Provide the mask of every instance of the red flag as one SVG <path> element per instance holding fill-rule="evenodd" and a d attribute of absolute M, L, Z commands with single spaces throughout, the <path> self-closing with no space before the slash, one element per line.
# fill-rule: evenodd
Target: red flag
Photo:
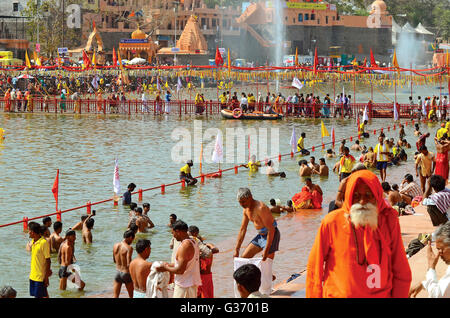
<path fill-rule="evenodd" d="M 83 63 L 84 69 L 88 69 L 90 66 L 91 62 L 88 56 L 84 50 L 82 52 Z"/>
<path fill-rule="evenodd" d="M 59 169 L 57 169 L 57 174 L 53 185 L 52 190 L 56 203 L 56 212 L 58 209 L 58 193 L 59 175 Z"/>
<path fill-rule="evenodd" d="M 370 49 L 371 66 L 372 67 L 377 67 L 377 64 L 373 54 L 372 49 Z"/>
<path fill-rule="evenodd" d="M 332 131 L 332 145 L 334 149 L 335 146 L 335 130 L 333 126 Z"/>
<path fill-rule="evenodd" d="M 117 59 L 115 49 L 113 46 L 113 55 L 112 57 L 113 61 L 113 65 L 114 67 L 117 66 Z"/>
<path fill-rule="evenodd" d="M 317 71 L 318 64 L 319 64 L 317 52 L 317 46 L 315 49 L 314 63 L 313 70 L 314 68 L 314 73 L 318 72 Z"/>
<path fill-rule="evenodd" d="M 357 121 L 358 135 L 360 132 L 360 120 L 358 115 Z"/>
<path fill-rule="evenodd" d="M 95 21 L 93 19 L 93 29 L 97 28 L 96 27 Z"/>
<path fill-rule="evenodd" d="M 363 67 L 367 67 L 367 59 L 366 56 L 363 63 Z"/>
<path fill-rule="evenodd" d="M 223 64 L 224 63 L 223 59 L 221 55 L 218 47 L 216 47 L 215 63 L 217 67 L 218 66 L 219 66 Z"/>

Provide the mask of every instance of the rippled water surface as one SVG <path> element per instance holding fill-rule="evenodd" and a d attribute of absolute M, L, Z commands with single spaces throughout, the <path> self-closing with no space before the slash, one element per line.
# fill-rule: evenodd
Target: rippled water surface
<path fill-rule="evenodd" d="M 119 158 L 120 179 L 123 193 L 127 184 L 133 181 L 140 189 L 178 181 L 180 164 L 171 159 L 172 149 L 177 142 L 170 137 L 176 127 L 186 128 L 193 135 L 195 118 L 141 116 L 131 117 L 108 115 L 2 114 L 0 116 L 0 127 L 5 129 L 6 139 L 0 146 L 0 224 L 18 221 L 25 216 L 29 218 L 55 212 L 55 203 L 51 190 L 57 169 L 60 169 L 59 206 L 62 210 L 85 204 L 89 200 L 93 202 L 112 197 L 114 158 Z M 225 172 L 222 179 L 207 179 L 205 183 L 182 190 L 179 185 L 167 188 L 164 196 L 159 190 L 144 192 L 144 202 L 151 202 L 150 217 L 157 226 L 148 233 L 137 235 L 152 240 L 152 253 L 150 259 L 170 261 L 171 252 L 169 245 L 171 235 L 167 226 L 169 215 L 173 213 L 190 225 L 198 225 L 201 234 L 220 247 L 221 253 L 216 256 L 213 268 L 216 297 L 232 296 L 232 252 L 241 221 L 242 209 L 236 200 L 237 188 L 243 186 L 250 187 L 256 199 L 268 202 L 270 198 L 280 198 L 283 204 L 299 191 L 303 182 L 298 175 L 298 162 L 287 156 L 282 159 L 279 169 L 287 174 L 287 179 L 270 178 L 262 174 L 249 175 L 243 168 L 236 176 L 233 171 Z M 86 285 L 85 292 L 80 293 L 72 289 L 63 292 L 58 290 L 59 281 L 56 255 L 52 255 L 53 275 L 50 279 L 49 293 L 51 297 L 83 297 L 103 294 L 111 295 L 115 266 L 112 260 L 112 245 L 121 240 L 128 221 L 128 210 L 121 206 L 115 207 L 109 202 L 94 207 L 97 211 L 93 233 L 93 245 L 82 244 L 81 233 L 77 233 L 76 256 Z M 308 255 L 321 219 L 327 213 L 325 208 L 321 211 L 308 211 L 278 218 L 281 231 L 280 251 L 275 259 L 274 270 L 278 282 L 305 268 Z M 11 284 L 18 292 L 18 297 L 28 297 L 28 282 L 30 254 L 24 249 L 29 236 L 22 232 L 22 224 L 0 228 L 0 285 Z M 277 122 L 265 121 L 226 121 L 214 116 L 202 121 L 202 129 L 220 128 L 226 137 L 226 128 L 268 128 L 268 138 L 272 128 L 279 129 L 280 153 L 289 153 L 292 127 L 296 127 L 297 139 L 302 131 L 307 133 L 306 147 L 320 144 L 320 120 L 289 119 Z M 388 181 L 400 183 L 406 169 L 411 169 L 416 140 L 409 125 L 406 130 L 408 140 L 414 147 L 408 150 L 409 163 L 388 170 Z M 339 177 L 331 172 L 329 178 L 314 177 L 313 181 L 322 187 L 324 194 L 324 208 L 335 197 Z M 331 134 L 331 125 L 336 126 L 336 140 L 356 134 L 356 121 L 325 119 L 325 124 Z M 82 209 L 62 214 L 63 232 L 75 224 L 86 210 Z M 368 131 L 393 124 L 387 119 L 376 119 L 369 124 Z M 242 247 L 247 245 L 255 232 L 251 223 Z M 218 165 L 205 163 L 202 171 L 215 171 Z M 372 133 L 366 144 L 374 147 L 376 140 Z M 317 161 L 323 154 L 320 147 L 313 153 Z M 386 136 L 398 137 L 398 130 L 392 130 Z M 327 160 L 331 170 L 337 160 Z M 198 163 L 193 166 L 193 175 L 198 174 Z M 231 167 L 235 164 L 224 163 L 223 168 Z M 430 131 L 434 132 L 436 127 L 430 124 Z M 422 125 L 423 132 L 428 130 L 427 125 Z M 435 150 L 429 139 L 430 150 Z M 133 201 L 137 201 L 137 195 L 133 195 Z"/>

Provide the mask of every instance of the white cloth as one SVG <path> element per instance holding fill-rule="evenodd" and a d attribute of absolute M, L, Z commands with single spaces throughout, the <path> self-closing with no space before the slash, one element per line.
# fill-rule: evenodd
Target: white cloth
<path fill-rule="evenodd" d="M 266 295 L 270 295 L 272 291 L 272 270 L 273 260 L 269 258 L 266 259 L 266 261 L 262 262 L 262 257 L 257 258 L 250 258 L 252 259 L 244 258 L 234 258 L 234 272 L 243 265 L 248 264 L 252 264 L 256 266 L 260 269 L 261 273 L 261 283 L 260 287 L 259 292 Z M 236 283 L 234 280 L 234 290 L 235 298 L 240 298 L 240 295 L 237 289 Z"/>
<path fill-rule="evenodd" d="M 150 272 L 147 278 L 146 285 L 146 298 L 164 298 L 168 298 L 168 285 L 170 278 L 169 272 L 159 272 L 155 269 L 163 264 L 158 261 L 154 261 L 152 265 Z M 161 297 L 157 296 L 158 287 L 161 291 Z"/>
<path fill-rule="evenodd" d="M 445 275 L 438 281 L 435 269 L 429 269 L 426 274 L 426 280 L 422 282 L 423 287 L 426 289 L 429 295 L 429 298 L 450 298 L 450 266 L 448 266 Z"/>

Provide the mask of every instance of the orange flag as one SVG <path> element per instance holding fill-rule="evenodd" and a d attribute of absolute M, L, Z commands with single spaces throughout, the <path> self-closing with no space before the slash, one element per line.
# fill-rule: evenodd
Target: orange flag
<path fill-rule="evenodd" d="M 57 169 L 57 174 L 53 185 L 52 190 L 56 203 L 56 211 L 58 211 L 58 196 L 59 178 L 59 169 Z"/>

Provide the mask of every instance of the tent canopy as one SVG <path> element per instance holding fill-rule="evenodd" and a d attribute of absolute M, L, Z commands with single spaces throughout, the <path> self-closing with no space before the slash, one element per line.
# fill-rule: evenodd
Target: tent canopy
<path fill-rule="evenodd" d="M 428 30 L 420 23 L 419 24 L 416 28 L 416 32 L 421 34 L 428 35 L 434 35 L 433 33 Z"/>
<path fill-rule="evenodd" d="M 402 28 L 403 31 L 412 33 L 416 33 L 416 31 L 409 23 L 408 21 Z"/>

